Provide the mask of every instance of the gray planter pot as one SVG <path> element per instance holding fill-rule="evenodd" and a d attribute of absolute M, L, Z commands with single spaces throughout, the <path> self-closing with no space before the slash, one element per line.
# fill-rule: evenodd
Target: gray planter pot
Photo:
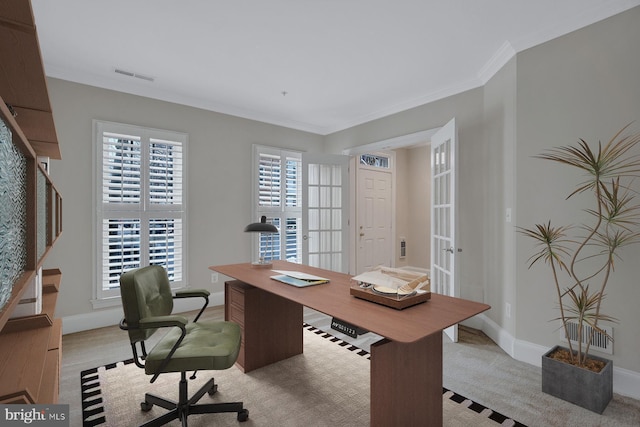
<path fill-rule="evenodd" d="M 600 414 L 605 410 L 613 395 L 613 364 L 610 360 L 589 355 L 590 358 L 603 361 L 607 363 L 601 372 L 597 373 L 547 357 L 560 346 L 556 346 L 542 356 L 542 391 L 559 398 Z"/>

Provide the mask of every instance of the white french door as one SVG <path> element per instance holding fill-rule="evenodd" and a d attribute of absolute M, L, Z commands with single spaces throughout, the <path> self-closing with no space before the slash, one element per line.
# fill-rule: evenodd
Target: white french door
<path fill-rule="evenodd" d="M 308 265 L 339 272 L 348 272 L 348 255 L 349 237 L 348 233 L 349 201 L 348 156 L 304 153 L 302 157 L 303 175 L 302 195 L 303 203 L 302 240 L 302 263 Z"/>
<path fill-rule="evenodd" d="M 457 180 L 456 174 L 457 162 L 457 131 L 455 117 L 431 137 L 431 204 L 432 208 L 431 221 L 431 288 L 432 292 L 455 297 L 459 297 L 459 288 L 456 282 L 455 268 L 456 244 L 456 224 L 457 216 L 456 212 Z M 446 329 L 445 332 L 453 342 L 457 342 L 458 329 L 455 325 Z"/>

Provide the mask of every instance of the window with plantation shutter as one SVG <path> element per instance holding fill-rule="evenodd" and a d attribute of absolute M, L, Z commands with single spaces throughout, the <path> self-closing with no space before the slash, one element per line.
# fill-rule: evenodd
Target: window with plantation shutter
<path fill-rule="evenodd" d="M 254 250 L 252 258 L 254 262 L 262 256 L 267 260 L 283 259 L 298 263 L 302 262 L 302 230 L 301 226 L 302 206 L 301 188 L 302 180 L 301 153 L 256 145 L 254 149 L 254 215 L 253 222 L 258 221 L 262 215 L 267 216 L 267 222 L 274 224 L 280 232 L 276 234 L 263 234 L 254 237 Z"/>
<path fill-rule="evenodd" d="M 166 268 L 173 286 L 178 287 L 186 283 L 184 262 L 186 206 L 183 199 L 186 192 L 184 176 L 187 138 L 186 134 L 107 122 L 94 121 L 94 145 L 96 153 L 96 172 L 97 216 L 96 272 L 97 283 L 94 294 L 96 302 L 118 296 L 120 275 L 127 270 L 153 264 L 161 265 Z"/>

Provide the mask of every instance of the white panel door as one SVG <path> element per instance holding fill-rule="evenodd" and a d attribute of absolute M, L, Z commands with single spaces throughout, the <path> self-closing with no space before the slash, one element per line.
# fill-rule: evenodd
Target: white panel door
<path fill-rule="evenodd" d="M 358 274 L 370 270 L 379 265 L 391 266 L 392 258 L 391 254 L 392 242 L 392 184 L 390 171 L 360 168 L 358 172 L 357 181 L 357 225 L 356 229 L 357 255 L 356 269 Z"/>
<path fill-rule="evenodd" d="M 431 137 L 431 203 L 432 207 L 431 222 L 431 288 L 432 292 L 455 297 L 459 297 L 459 288 L 456 283 L 455 265 L 456 247 L 456 204 L 457 130 L 454 118 Z M 453 342 L 457 342 L 457 324 L 444 331 Z"/>
<path fill-rule="evenodd" d="M 348 248 L 349 244 L 348 225 L 349 212 L 348 191 L 349 186 L 348 173 L 349 156 L 304 153 L 302 157 L 303 169 L 303 190 L 302 260 L 303 264 L 339 272 L 348 272 Z"/>

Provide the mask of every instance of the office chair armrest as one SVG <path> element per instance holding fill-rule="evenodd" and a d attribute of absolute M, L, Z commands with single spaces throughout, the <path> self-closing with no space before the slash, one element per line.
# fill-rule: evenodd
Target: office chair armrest
<path fill-rule="evenodd" d="M 183 316 L 175 315 L 170 315 L 166 316 L 157 316 L 147 317 L 139 320 L 139 325 L 141 329 L 145 329 L 167 327 L 179 327 L 184 330 L 185 327 L 189 320 Z"/>
<path fill-rule="evenodd" d="M 189 320 L 183 316 L 175 315 L 168 315 L 166 316 L 152 316 L 141 319 L 140 318 L 139 325 L 141 329 L 151 328 L 172 327 L 179 327 L 181 330 L 181 335 L 174 344 L 167 356 L 163 360 L 159 368 L 150 381 L 152 384 L 163 371 L 180 345 L 186 334 L 186 326 Z"/>
<path fill-rule="evenodd" d="M 200 297 L 207 298 L 210 294 L 209 290 L 204 289 L 190 289 L 186 290 L 180 290 L 176 291 L 174 298 L 181 298 Z"/>
<path fill-rule="evenodd" d="M 188 290 L 177 290 L 174 299 L 186 298 L 195 297 L 203 297 L 205 301 L 204 300 L 204 304 L 195 318 L 193 323 L 197 322 L 201 315 L 204 311 L 208 305 L 210 292 L 205 289 L 190 289 Z"/>

